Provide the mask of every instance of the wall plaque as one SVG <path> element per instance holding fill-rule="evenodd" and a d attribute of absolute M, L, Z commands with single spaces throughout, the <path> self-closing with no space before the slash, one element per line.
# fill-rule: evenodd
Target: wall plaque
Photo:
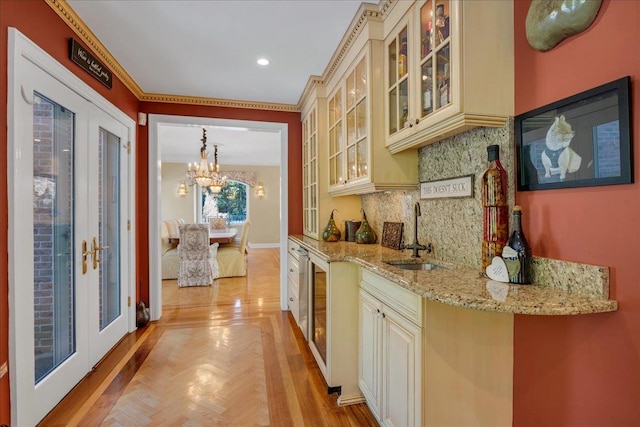
<path fill-rule="evenodd" d="M 69 40 L 69 49 L 70 59 L 108 88 L 112 89 L 112 73 L 103 63 L 98 60 L 85 48 L 77 41 L 71 37 Z"/>
<path fill-rule="evenodd" d="M 420 183 L 420 189 L 421 199 L 454 198 L 460 198 L 473 197 L 473 175 L 468 175 L 449 179 Z"/>

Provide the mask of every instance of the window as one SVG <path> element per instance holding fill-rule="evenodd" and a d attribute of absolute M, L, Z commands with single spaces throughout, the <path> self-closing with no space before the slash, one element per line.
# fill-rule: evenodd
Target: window
<path fill-rule="evenodd" d="M 247 213 L 248 209 L 247 204 L 247 185 L 243 183 L 235 181 L 227 181 L 227 183 L 220 193 L 216 194 L 211 191 L 208 187 L 203 188 L 201 198 L 201 209 L 202 217 L 205 222 L 211 217 L 226 217 L 230 223 L 239 222 L 244 222 L 247 218 Z"/>

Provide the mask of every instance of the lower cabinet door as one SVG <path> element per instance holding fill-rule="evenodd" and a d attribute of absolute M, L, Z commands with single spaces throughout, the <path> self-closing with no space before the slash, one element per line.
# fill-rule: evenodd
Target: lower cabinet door
<path fill-rule="evenodd" d="M 360 292 L 359 309 L 360 316 L 359 329 L 359 351 L 360 359 L 359 364 L 358 381 L 360 389 L 363 394 L 370 409 L 376 418 L 380 420 L 380 415 L 381 369 L 380 360 L 381 356 L 380 352 L 381 344 L 381 303 L 361 288 Z"/>
<path fill-rule="evenodd" d="M 421 426 L 421 329 L 391 309 L 383 306 L 382 319 L 382 385 L 381 423 L 386 426 L 404 427 Z"/>

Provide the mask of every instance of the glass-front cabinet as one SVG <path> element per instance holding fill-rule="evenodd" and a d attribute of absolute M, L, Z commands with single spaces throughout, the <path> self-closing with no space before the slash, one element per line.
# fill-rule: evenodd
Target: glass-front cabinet
<path fill-rule="evenodd" d="M 368 110 L 366 57 L 362 57 L 353 70 L 349 73 L 344 82 L 329 99 L 329 144 L 330 186 L 343 185 L 367 177 L 369 172 L 367 120 Z"/>
<path fill-rule="evenodd" d="M 341 86 L 331 97 L 329 101 L 329 184 L 332 186 L 346 183 L 343 165 L 343 157 L 344 147 L 343 128 L 342 105 L 343 105 L 342 94 L 343 94 Z"/>
<path fill-rule="evenodd" d="M 398 2 L 393 6 L 400 9 L 395 11 L 386 26 L 389 30 L 385 38 L 385 128 L 386 146 L 393 153 L 426 145 L 478 126 L 502 126 L 513 112 L 513 2 L 490 1 L 485 2 L 454 0 L 422 0 L 414 2 Z"/>
<path fill-rule="evenodd" d="M 358 218 L 361 205 L 360 197 L 354 196 L 330 197 L 329 190 L 328 155 L 329 151 L 327 117 L 328 103 L 324 94 L 326 89 L 320 83 L 312 78 L 305 93 L 302 111 L 302 182 L 303 204 L 303 234 L 314 239 L 320 239 L 324 228 L 327 224 L 333 208 L 337 210 L 334 214 L 337 226 L 344 232 L 344 221 Z"/>
<path fill-rule="evenodd" d="M 385 147 L 382 122 L 383 112 L 382 105 L 379 101 L 382 95 L 381 76 L 382 40 L 368 40 L 353 58 L 340 79 L 335 79 L 328 100 L 328 128 L 329 150 L 328 157 L 329 179 L 329 190 L 332 196 L 369 193 L 375 191 L 395 189 L 414 189 L 417 184 L 417 155 L 408 155 L 392 156 Z"/>
<path fill-rule="evenodd" d="M 317 130 L 317 108 L 314 106 L 302 121 L 302 131 L 303 135 L 302 144 L 303 188 L 303 226 L 304 234 L 314 237 L 318 236 L 318 185 Z"/>

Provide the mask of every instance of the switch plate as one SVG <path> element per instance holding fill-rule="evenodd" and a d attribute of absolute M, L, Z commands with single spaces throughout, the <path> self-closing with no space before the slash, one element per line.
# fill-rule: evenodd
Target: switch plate
<path fill-rule="evenodd" d="M 4 377 L 7 374 L 8 370 L 7 362 L 5 361 L 0 367 L 0 378 Z"/>
<path fill-rule="evenodd" d="M 406 221 L 412 218 L 413 210 L 412 206 L 413 204 L 412 202 L 413 200 L 411 195 L 408 194 L 403 196 L 403 217 Z"/>

